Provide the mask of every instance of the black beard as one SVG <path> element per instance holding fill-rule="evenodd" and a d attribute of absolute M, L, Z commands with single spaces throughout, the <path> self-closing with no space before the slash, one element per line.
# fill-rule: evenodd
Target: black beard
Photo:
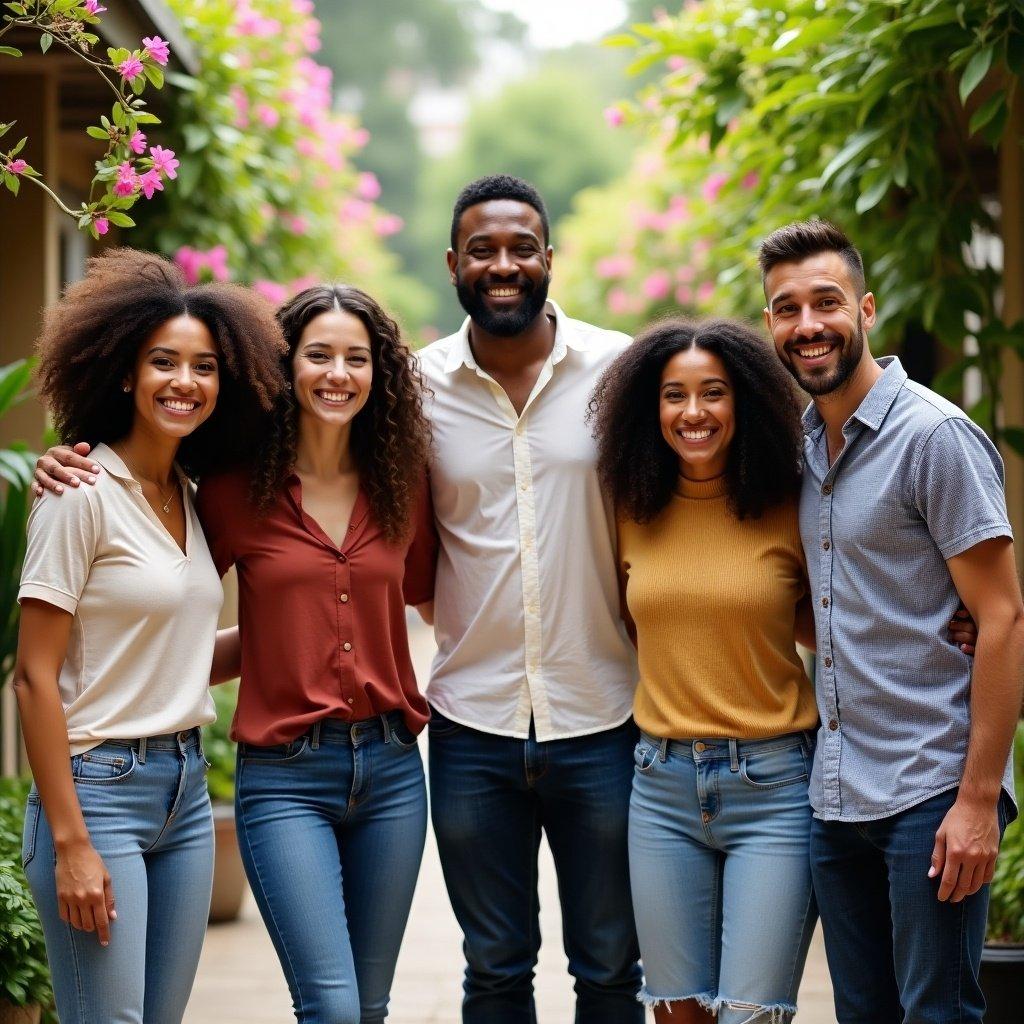
<path fill-rule="evenodd" d="M 472 287 L 465 285 L 460 279 L 456 278 L 456 291 L 460 303 L 472 322 L 488 333 L 498 337 L 512 337 L 525 331 L 544 309 L 547 301 L 550 276 L 546 274 L 540 285 L 536 286 L 528 279 L 518 283 L 525 292 L 517 307 L 495 312 L 486 305 L 484 291 L 487 286 L 481 281 Z"/>
<path fill-rule="evenodd" d="M 847 343 L 841 342 L 837 364 L 830 373 L 807 375 L 801 372 L 795 362 L 796 357 L 788 352 L 784 364 L 801 388 L 810 395 L 817 397 L 830 394 L 844 387 L 854 373 L 861 359 L 865 342 L 863 333 L 861 316 L 858 315 L 857 327 Z M 830 331 L 819 335 L 802 343 L 831 343 L 839 337 Z"/>

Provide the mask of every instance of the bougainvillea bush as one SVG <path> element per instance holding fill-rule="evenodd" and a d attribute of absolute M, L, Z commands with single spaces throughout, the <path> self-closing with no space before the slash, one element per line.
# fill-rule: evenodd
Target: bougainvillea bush
<path fill-rule="evenodd" d="M 369 289 L 413 320 L 418 319 L 423 292 L 396 272 L 396 263 L 382 241 L 402 227 L 401 221 L 376 204 L 381 189 L 373 175 L 358 171 L 352 159 L 366 143 L 368 135 L 352 116 L 333 111 L 331 71 L 315 61 L 320 27 L 310 0 L 168 0 L 201 63 L 197 76 L 167 75 L 176 92 L 164 123 L 181 162 L 175 187 L 148 209 L 136 242 L 174 256 L 191 279 L 233 280 L 254 285 L 275 302 L 313 281 L 345 279 Z"/>
<path fill-rule="evenodd" d="M 922 327 L 950 347 L 952 363 L 938 386 L 958 383 L 967 367 L 978 367 L 986 392 L 972 413 L 992 435 L 1019 446 L 1024 433 L 1001 425 L 997 412 L 1002 359 L 1007 348 L 1024 353 L 1024 328 L 999 322 L 1000 268 L 981 238 L 998 235 L 994 195 L 1000 147 L 1021 145 L 1009 108 L 1024 101 L 1019 84 L 1024 68 L 1024 10 L 1018 0 L 834 0 L 704 0 L 611 41 L 637 49 L 636 72 L 658 66 L 664 73 L 635 100 L 608 112 L 609 122 L 644 122 L 651 130 L 650 150 L 623 183 L 581 200 L 580 215 L 563 237 L 573 287 L 593 290 L 602 302 L 638 322 L 665 303 L 683 302 L 696 281 L 695 303 L 723 313 L 757 316 L 761 305 L 754 257 L 762 236 L 789 220 L 817 215 L 836 219 L 864 250 L 873 288 L 883 299 L 874 336 L 882 345 L 897 345 L 908 326 Z M 968 326 L 978 340 L 979 353 L 961 358 Z M 594 229 L 589 212 L 617 225 Z"/>

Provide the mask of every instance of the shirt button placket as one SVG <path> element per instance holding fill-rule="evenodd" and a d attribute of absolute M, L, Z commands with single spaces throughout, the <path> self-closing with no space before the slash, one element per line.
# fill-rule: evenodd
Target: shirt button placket
<path fill-rule="evenodd" d="M 833 655 L 833 640 L 831 628 L 831 613 L 832 601 L 831 586 L 834 551 L 831 534 L 831 510 L 834 484 L 827 479 L 822 485 L 819 523 L 821 540 L 820 570 L 820 615 L 824 616 L 824 628 L 817 632 L 821 642 L 821 664 L 824 676 L 825 709 L 829 717 L 825 724 L 835 743 L 827 741 L 822 752 L 824 775 L 823 781 L 824 797 L 830 808 L 838 812 L 840 808 L 839 775 L 840 747 L 840 726 L 838 710 L 839 701 Z"/>

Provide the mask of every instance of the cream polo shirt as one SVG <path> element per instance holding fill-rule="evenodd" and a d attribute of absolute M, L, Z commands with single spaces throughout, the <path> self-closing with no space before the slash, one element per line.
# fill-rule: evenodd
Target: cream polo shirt
<path fill-rule="evenodd" d="M 526 739 L 532 716 L 539 741 L 586 735 L 619 725 L 630 717 L 637 671 L 634 653 L 621 620 L 612 509 L 602 494 L 596 471 L 596 445 L 585 419 L 589 398 L 600 375 L 629 342 L 628 337 L 570 319 L 552 302 L 547 311 L 556 318 L 556 342 L 520 417 L 502 388 L 476 364 L 470 345 L 468 318 L 459 332 L 420 351 L 420 365 L 434 396 L 427 401 L 435 439 L 429 475 L 440 540 L 435 596 L 435 632 L 438 645 L 426 698 L 451 720 L 494 734 Z"/>
<path fill-rule="evenodd" d="M 212 722 L 216 716 L 208 685 L 222 595 L 221 585 L 193 505 L 192 485 L 182 476 L 186 515 L 186 555 L 159 521 L 123 461 L 103 443 L 91 455 L 103 469 L 94 486 L 66 488 L 62 496 L 43 494 L 29 516 L 27 549 L 18 599 L 36 598 L 74 615 L 66 657 L 59 678 L 72 755 L 83 753 L 107 739 L 128 739 L 169 733 Z"/>

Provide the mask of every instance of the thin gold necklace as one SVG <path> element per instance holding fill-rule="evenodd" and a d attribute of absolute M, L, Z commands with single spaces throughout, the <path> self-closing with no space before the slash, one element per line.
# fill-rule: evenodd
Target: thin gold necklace
<path fill-rule="evenodd" d="M 166 497 L 157 481 L 152 481 L 157 488 L 161 503 L 160 508 L 165 515 L 170 514 L 171 508 L 170 508 L 175 492 L 175 483 L 172 483 L 169 493 Z M 123 450 L 118 453 L 132 475 L 140 484 L 138 471 L 135 468 L 128 460 Z"/>

